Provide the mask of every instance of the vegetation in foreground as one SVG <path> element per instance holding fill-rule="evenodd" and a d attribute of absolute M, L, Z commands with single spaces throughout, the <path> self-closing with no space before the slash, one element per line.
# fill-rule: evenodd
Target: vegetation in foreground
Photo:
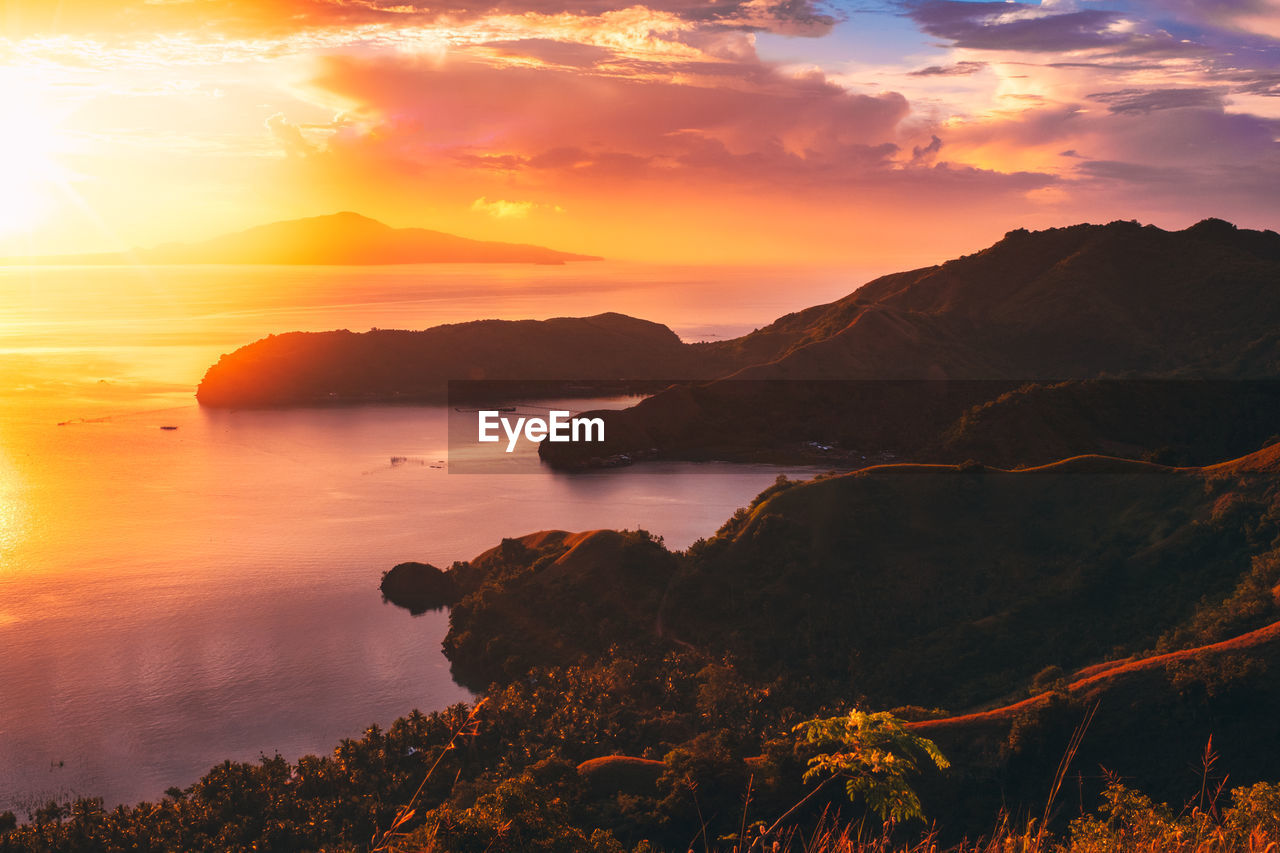
<path fill-rule="evenodd" d="M 0 851 L 323 851 L 495 851 L 654 853 L 661 851 L 795 851 L 801 853 L 1123 853 L 1142 851 L 1274 853 L 1280 846 L 1280 784 L 1263 782 L 1227 790 L 1226 777 L 1217 776 L 1211 741 L 1201 758 L 1199 790 L 1180 811 L 1156 802 L 1112 775 L 1093 809 L 1066 821 L 1058 797 L 1084 728 L 1078 728 L 1056 775 L 1043 816 L 1014 818 L 1002 813 L 983 837 L 947 842 L 939 828 L 924 823 L 919 801 L 908 781 L 927 765 L 947 767 L 933 743 L 912 734 L 892 715 L 856 713 L 801 724 L 787 746 L 798 755 L 809 754 L 807 777 L 824 780 L 780 814 L 776 795 L 791 781 L 776 774 L 788 762 L 775 751 L 774 759 L 756 761 L 747 779 L 733 778 L 716 750 L 678 750 L 666 756 L 650 795 L 603 795 L 555 748 L 536 760 L 520 762 L 520 748 L 508 754 L 521 769 L 482 770 L 485 755 L 515 731 L 485 701 L 429 715 L 412 714 L 383 731 L 373 726 L 360 740 L 346 740 L 328 757 L 306 756 L 294 765 L 277 756 L 254 763 L 224 762 L 186 790 L 171 789 L 160 802 L 106 810 L 98 798 L 37 808 L 22 825 L 12 813 L 0 814 Z M 817 798 L 829 781 L 842 781 L 853 803 Z"/>

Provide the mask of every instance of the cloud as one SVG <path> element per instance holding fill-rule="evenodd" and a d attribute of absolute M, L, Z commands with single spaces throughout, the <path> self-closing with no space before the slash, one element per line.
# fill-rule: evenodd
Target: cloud
<path fill-rule="evenodd" d="M 510 58 L 529 58 L 548 65 L 556 65 L 569 67 L 588 68 L 616 56 L 615 52 L 606 47 L 599 45 L 560 41 L 547 38 L 525 38 L 486 42 L 479 47 L 486 48 L 496 56 Z"/>
<path fill-rule="evenodd" d="M 1160 184 L 1171 185 L 1179 183 L 1185 186 L 1189 181 L 1190 176 L 1185 170 L 1169 167 L 1159 167 L 1141 163 L 1105 160 L 1089 160 L 1079 165 L 1078 172 L 1088 177 L 1104 179 L 1108 182 L 1119 181 L 1138 184 Z"/>
<path fill-rule="evenodd" d="M 736 86 L 700 85 L 685 75 L 587 75 L 556 67 L 497 66 L 458 54 L 446 64 L 341 56 L 327 57 L 312 84 L 333 97 L 359 105 L 352 110 L 364 133 L 336 133 L 330 147 L 358 156 L 408 161 L 410 170 L 445 158 L 453 164 L 493 172 L 540 172 L 584 179 L 606 176 L 640 181 L 682 172 L 681 180 L 700 179 L 698 171 L 715 171 L 717 180 L 732 178 L 746 183 L 842 179 L 890 167 L 903 138 L 900 126 L 911 110 L 904 96 L 894 93 L 870 95 L 849 92 L 817 73 L 787 74 L 759 63 L 736 79 Z"/>
<path fill-rule="evenodd" d="M 1153 111 L 1186 108 L 1220 108 L 1223 103 L 1222 93 L 1215 89 L 1191 88 L 1166 88 L 1148 90 L 1130 89 L 1101 93 L 1095 93 L 1087 96 L 1092 100 L 1107 104 L 1110 112 L 1118 114 L 1145 114 Z"/>
<path fill-rule="evenodd" d="M 930 210 L 947 222 L 979 222 L 979 209 L 1011 221 L 1026 212 L 1091 217 L 1133 218 L 1153 198 L 1171 210 L 1198 208 L 1221 197 L 1244 210 L 1272 210 L 1280 190 L 1277 146 L 1280 85 L 1280 19 L 1275 0 L 1046 0 L 1042 3 L 876 0 L 895 19 L 881 50 L 875 17 L 858 18 L 859 32 L 836 18 L 867 10 L 824 0 L 651 0 L 641 5 L 600 0 L 242 0 L 63 0 L 58 32 L 101 26 L 110 36 L 44 38 L 4 45 L 23 64 L 38 65 L 60 48 L 83 69 L 124 70 L 152 89 L 177 76 L 230 92 L 200 132 L 252 140 L 251 168 L 280 175 L 281 198 L 325 199 L 323 206 L 376 210 L 382 199 L 400 198 L 398 216 L 468 216 L 477 229 L 514 225 L 549 244 L 610 226 L 629 235 L 632 223 L 675 240 L 717 217 L 767 235 L 769 218 L 787 209 L 792 233 L 810 226 L 838 240 L 852 217 L 865 230 L 883 210 Z M 51 26 L 50 4 L 15 0 L 19 30 Z M 825 44 L 757 38 L 758 32 L 818 36 L 840 27 Z M 158 148 L 175 146 L 157 119 L 140 130 Z M 893 40 L 914 23 L 911 47 L 892 57 Z M 650 224 L 684 217 L 681 228 Z M 339 109 L 345 120 L 322 123 Z"/>
<path fill-rule="evenodd" d="M 965 76 L 974 74 L 986 68 L 988 63 L 975 61 L 963 61 L 944 66 L 938 65 L 929 66 L 915 71 L 909 72 L 910 76 L 924 77 L 933 76 Z"/>
<path fill-rule="evenodd" d="M 1211 73 L 1208 79 L 1221 82 L 1229 87 L 1231 92 L 1248 95 L 1257 95 L 1271 97 L 1280 97 L 1280 72 L 1254 71 L 1235 69 L 1229 69 L 1224 71 Z"/>
<path fill-rule="evenodd" d="M 563 213 L 565 209 L 557 205 L 536 203 L 531 201 L 511 201 L 500 199 L 490 201 L 485 197 L 479 197 L 470 206 L 472 212 L 485 214 L 497 219 L 521 219 L 526 218 L 535 211 L 543 210 L 558 213 Z"/>
<path fill-rule="evenodd" d="M 475 200 L 470 207 L 472 211 L 486 214 L 497 219 L 526 218 L 534 208 L 533 202 L 526 201 L 518 202 L 499 200 L 489 201 L 484 196 Z"/>
<path fill-rule="evenodd" d="M 1134 22 L 1117 10 L 1091 9 L 1054 13 L 1051 6 L 1034 6 L 1009 2 L 968 2 L 964 0 L 924 0 L 908 7 L 908 15 L 928 34 L 948 40 L 955 46 L 964 48 L 1042 53 L 1102 49 L 1129 54 L 1151 53 L 1184 54 L 1197 50 L 1196 45 L 1186 43 L 1159 29 L 1145 30 L 1134 26 Z"/>
<path fill-rule="evenodd" d="M 282 148 L 287 156 L 306 156 L 313 153 L 315 149 L 311 144 L 307 142 L 300 129 L 281 113 L 275 113 L 266 120 L 265 125 L 272 137 Z"/>
<path fill-rule="evenodd" d="M 938 136 L 934 135 L 928 145 L 923 147 L 919 146 L 913 147 L 912 158 L 912 163 L 920 163 L 933 158 L 942 149 L 942 141 Z"/>

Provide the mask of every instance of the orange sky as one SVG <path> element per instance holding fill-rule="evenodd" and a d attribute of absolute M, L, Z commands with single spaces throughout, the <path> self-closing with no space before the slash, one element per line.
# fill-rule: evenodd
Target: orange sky
<path fill-rule="evenodd" d="M 1178 228 L 1212 214 L 1252 227 L 1280 226 L 1280 8 L 1271 0 L 1048 0 L 1040 4 L 930 0 L 819 4 L 804 0 L 667 0 L 632 6 L 600 0 L 464 0 L 448 4 L 370 0 L 76 0 L 57 2 L 0 2 L 0 104 L 7 121 L 0 142 L 0 248 L 5 254 L 95 251 L 202 238 L 280 219 L 352 209 L 398 226 L 417 225 L 480 238 L 536 243 L 619 258 L 665 261 L 827 263 L 908 266 L 979 248 L 1010 229 L 1125 218 Z"/>

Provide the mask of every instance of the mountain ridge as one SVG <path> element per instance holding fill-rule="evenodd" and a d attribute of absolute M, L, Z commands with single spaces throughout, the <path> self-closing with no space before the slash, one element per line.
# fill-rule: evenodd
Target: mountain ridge
<path fill-rule="evenodd" d="M 1105 433 L 1144 415 L 1138 399 L 1085 388 L 1098 410 L 1093 422 L 1082 416 L 1060 383 L 1160 380 L 1165 386 L 1144 389 L 1153 406 L 1192 415 L 1204 392 L 1226 407 L 1222 418 L 1247 423 L 1241 434 L 1208 447 L 1193 437 L 1201 422 L 1186 421 L 1182 434 L 1168 426 L 1153 446 L 1135 446 L 1133 453 L 1154 453 L 1169 445 L 1196 463 L 1242 454 L 1258 447 L 1280 407 L 1280 338 L 1280 234 L 1239 229 L 1220 220 L 1207 220 L 1177 233 L 1125 221 L 1031 232 L 1015 230 L 991 247 L 935 266 L 880 277 L 839 300 L 780 318 L 752 335 L 718 345 L 722 351 L 750 355 L 750 363 L 715 380 L 664 391 L 625 410 L 603 414 L 607 434 L 618 438 L 605 448 L 543 444 L 543 459 L 561 467 L 581 467 L 589 457 L 657 448 L 666 457 L 799 461 L 807 444 L 842 448 L 846 465 L 852 452 L 892 450 L 944 462 L 960 461 L 965 453 L 1000 464 L 1035 464 L 1085 452 L 1114 452 L 1128 443 Z M 967 415 L 1025 386 L 1035 387 L 1022 410 L 1007 416 L 1033 419 L 1056 433 L 1051 453 L 1005 454 L 994 437 L 1007 417 L 1003 409 L 962 422 Z M 911 428 L 883 436 L 862 414 L 871 407 Z M 923 383 L 913 400 L 894 399 L 879 383 Z M 1224 389 L 1241 382 L 1255 382 L 1248 400 Z M 1008 429 L 1034 444 L 1039 436 L 1024 426 Z M 1174 382 L 1220 383 L 1215 389 Z"/>

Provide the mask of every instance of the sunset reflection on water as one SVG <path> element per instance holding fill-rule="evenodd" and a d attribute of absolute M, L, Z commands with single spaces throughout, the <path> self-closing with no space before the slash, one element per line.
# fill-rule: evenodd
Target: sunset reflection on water
<path fill-rule="evenodd" d="M 313 293 L 301 288 L 307 271 L 280 269 L 281 287 L 301 300 L 294 310 L 281 306 L 266 269 L 177 268 L 170 271 L 163 300 L 153 277 L 138 291 L 134 271 L 50 270 L 0 275 L 8 308 L 0 321 L 0 692 L 0 811 L 71 794 L 102 796 L 110 803 L 154 797 L 171 785 L 186 786 L 217 761 L 326 751 L 371 723 L 385 724 L 415 707 L 430 711 L 470 697 L 452 681 L 439 645 L 448 625 L 443 611 L 413 616 L 380 600 L 380 572 L 403 560 L 425 560 L 441 566 L 474 556 L 503 538 L 549 528 L 647 527 L 678 548 L 710 533 L 779 473 L 766 466 L 666 465 L 593 476 L 452 476 L 436 463 L 446 458 L 447 411 L 439 407 L 368 407 L 253 411 L 204 411 L 191 395 L 202 371 L 222 353 L 275 331 L 371 326 L 416 328 L 493 313 L 495 294 L 516 292 L 521 278 L 509 269 L 492 281 L 480 270 L 441 270 L 441 295 L 423 270 L 312 270 Z M 702 334 L 733 334 L 737 328 L 702 328 L 711 302 L 724 299 L 712 273 L 675 269 L 616 279 L 594 289 L 580 271 L 530 269 L 523 280 L 533 293 L 510 303 L 514 315 L 589 314 L 612 302 L 639 306 L 648 287 L 681 294 L 671 315 L 653 317 Z M 777 281 L 762 274 L 731 320 L 749 328 L 848 286 L 835 274 L 806 290 L 768 296 Z M 423 465 L 394 465 L 392 456 L 424 461 Z M 39 306 L 57 305 L 64 323 Z"/>

